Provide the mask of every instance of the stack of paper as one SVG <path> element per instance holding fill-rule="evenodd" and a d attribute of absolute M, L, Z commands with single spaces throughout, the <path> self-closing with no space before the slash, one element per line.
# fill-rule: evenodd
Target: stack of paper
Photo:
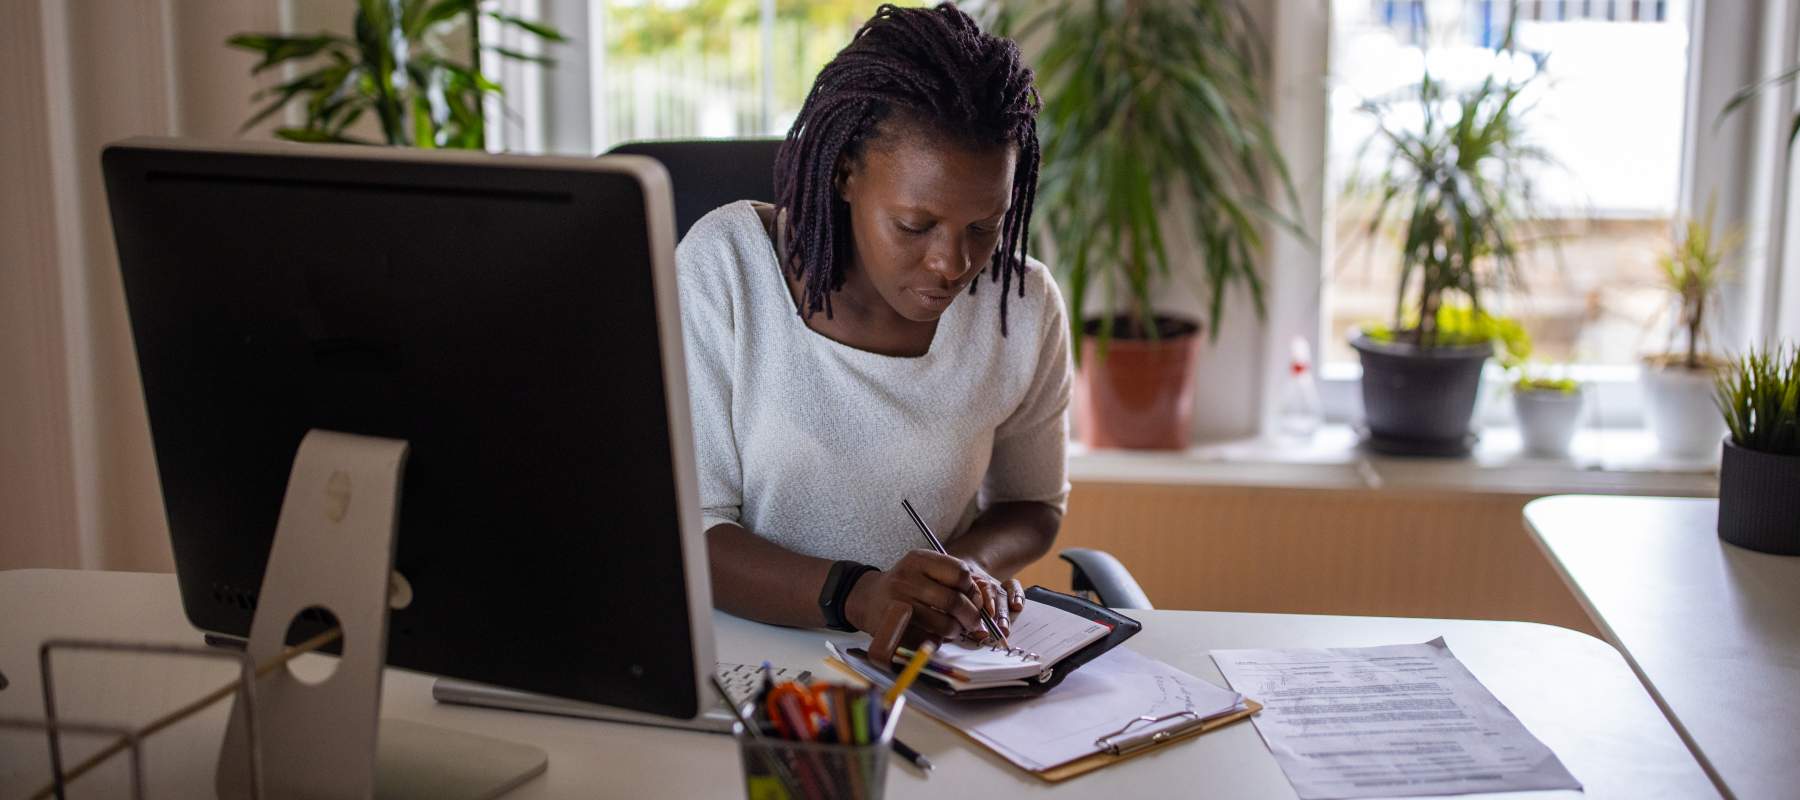
<path fill-rule="evenodd" d="M 1441 638 L 1424 644 L 1332 649 L 1251 650 L 1214 650 L 1212 656 L 1231 686 L 1254 694 L 1266 706 L 1254 723 L 1301 799 L 1308 800 L 1581 788 L 1569 771 L 1453 656 Z"/>

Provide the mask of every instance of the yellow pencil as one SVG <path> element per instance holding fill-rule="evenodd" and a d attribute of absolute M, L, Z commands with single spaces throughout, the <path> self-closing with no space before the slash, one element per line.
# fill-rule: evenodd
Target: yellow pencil
<path fill-rule="evenodd" d="M 891 707 L 898 698 L 902 696 L 914 681 L 935 652 L 936 647 L 935 643 L 928 642 L 921 645 L 915 652 L 912 658 L 902 671 L 894 684 L 884 696 L 884 705 Z"/>

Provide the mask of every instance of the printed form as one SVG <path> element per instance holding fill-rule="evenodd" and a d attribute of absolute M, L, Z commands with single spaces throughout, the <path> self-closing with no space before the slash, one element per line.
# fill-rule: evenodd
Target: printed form
<path fill-rule="evenodd" d="M 1253 722 L 1302 800 L 1581 788 L 1579 784 L 1550 750 L 1537 739 L 1452 655 L 1441 638 L 1424 644 L 1338 649 L 1214 650 L 1212 656 L 1232 688 L 1265 704 Z"/>

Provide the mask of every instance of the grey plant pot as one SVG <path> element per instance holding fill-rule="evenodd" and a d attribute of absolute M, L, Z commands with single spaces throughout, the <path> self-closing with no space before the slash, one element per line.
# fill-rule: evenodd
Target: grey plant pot
<path fill-rule="evenodd" d="M 1740 447 L 1728 438 L 1724 441 L 1720 475 L 1718 533 L 1722 540 L 1748 549 L 1783 555 L 1800 555 L 1800 456 L 1775 455 Z"/>
<path fill-rule="evenodd" d="M 1545 457 L 1566 457 L 1574 434 L 1578 427 L 1584 402 L 1584 394 L 1578 389 L 1574 393 L 1554 390 L 1533 390 L 1521 391 L 1514 389 L 1513 400 L 1525 452 L 1531 455 Z"/>
<path fill-rule="evenodd" d="M 1363 370 L 1361 384 L 1366 424 L 1373 439 L 1424 445 L 1440 444 L 1460 446 L 1471 438 L 1471 421 L 1481 383 L 1483 365 L 1493 352 L 1492 346 L 1420 348 L 1407 344 L 1380 342 L 1359 334 L 1352 337 L 1350 344 L 1359 354 Z"/>

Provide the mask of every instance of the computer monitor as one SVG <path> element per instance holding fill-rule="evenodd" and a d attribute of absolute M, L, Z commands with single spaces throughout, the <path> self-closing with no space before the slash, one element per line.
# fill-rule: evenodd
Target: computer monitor
<path fill-rule="evenodd" d="M 301 438 L 314 428 L 404 440 L 411 445 L 401 488 L 395 569 L 411 584 L 413 599 L 390 617 L 387 662 L 393 666 L 673 717 L 696 717 L 714 663 L 709 582 L 701 534 L 673 261 L 672 211 L 666 172 L 646 157 L 567 159 L 324 145 L 230 144 L 138 139 L 105 148 L 103 169 L 185 613 L 203 631 L 246 637 L 289 474 Z"/>

